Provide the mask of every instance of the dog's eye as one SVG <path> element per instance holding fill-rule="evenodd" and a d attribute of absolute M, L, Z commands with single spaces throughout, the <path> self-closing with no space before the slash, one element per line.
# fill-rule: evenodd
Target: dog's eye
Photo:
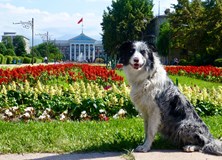
<path fill-rule="evenodd" d="M 130 52 L 132 55 L 135 51 L 135 49 L 131 49 Z"/>
<path fill-rule="evenodd" d="M 140 53 L 144 55 L 146 52 L 145 50 L 141 50 Z"/>

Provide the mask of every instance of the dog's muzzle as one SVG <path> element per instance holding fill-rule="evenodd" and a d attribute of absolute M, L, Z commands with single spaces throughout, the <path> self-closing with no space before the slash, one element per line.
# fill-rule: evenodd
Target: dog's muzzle
<path fill-rule="evenodd" d="M 145 63 L 140 64 L 139 61 L 139 59 L 135 57 L 133 60 L 133 65 L 131 62 L 130 64 L 133 68 L 137 70 L 141 68 L 144 64 Z"/>

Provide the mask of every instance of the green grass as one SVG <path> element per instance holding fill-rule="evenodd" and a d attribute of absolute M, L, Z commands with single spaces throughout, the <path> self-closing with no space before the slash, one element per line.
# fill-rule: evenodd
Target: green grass
<path fill-rule="evenodd" d="M 192 86 L 196 85 L 200 87 L 200 88 L 204 88 L 204 87 L 209 89 L 214 87 L 216 88 L 220 86 L 222 86 L 222 83 L 209 82 L 202 80 L 192 78 L 183 76 L 179 76 L 171 75 L 169 76 L 174 82 L 175 84 L 176 82 L 176 77 L 178 80 L 179 84 L 184 85 Z"/>
<path fill-rule="evenodd" d="M 213 87 L 218 88 L 216 87 L 222 86 L 222 84 L 220 83 L 210 82 L 202 80 L 192 78 L 183 76 L 170 75 L 169 77 L 173 80 L 174 83 L 176 83 L 176 79 L 178 79 L 179 84 L 184 85 L 192 86 L 196 85 L 200 87 L 200 88 L 204 88 L 204 87 L 208 89 L 211 89 Z M 117 70 L 117 74 L 124 77 L 124 80 L 127 85 L 128 83 L 126 77 L 123 71 L 121 70 Z"/>
<path fill-rule="evenodd" d="M 56 152 L 60 153 L 69 152 L 102 151 L 119 151 L 130 150 L 134 148 L 143 141 L 143 136 L 144 132 L 143 127 L 143 123 L 141 118 L 132 118 L 130 119 L 111 120 L 108 122 L 97 122 L 93 121 L 81 122 L 59 122 L 57 121 L 44 123 L 42 122 L 32 122 L 24 123 L 20 122 L 16 123 L 0 121 L 0 153 L 18 153 L 51 152 Z M 204 120 L 207 124 L 215 137 L 222 137 L 222 116 L 215 117 L 205 117 Z M 152 148 L 155 149 L 174 149 L 176 148 L 164 139 L 157 135 Z"/>

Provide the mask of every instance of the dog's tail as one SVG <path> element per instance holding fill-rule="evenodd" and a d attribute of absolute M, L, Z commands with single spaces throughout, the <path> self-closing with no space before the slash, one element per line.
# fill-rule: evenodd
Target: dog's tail
<path fill-rule="evenodd" d="M 203 152 L 215 155 L 222 156 L 222 142 L 218 140 L 213 139 L 213 140 L 208 143 L 205 145 L 204 146 L 202 149 Z"/>

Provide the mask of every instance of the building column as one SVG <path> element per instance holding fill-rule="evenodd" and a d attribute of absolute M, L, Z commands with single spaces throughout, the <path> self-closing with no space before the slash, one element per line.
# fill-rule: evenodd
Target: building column
<path fill-rule="evenodd" d="M 90 51 L 91 53 L 90 48 L 90 44 L 88 44 L 88 57 L 91 61 Z"/>
<path fill-rule="evenodd" d="M 83 46 L 84 52 L 83 50 L 84 54 L 84 62 L 86 59 L 86 44 L 83 44 Z"/>
<path fill-rule="evenodd" d="M 69 58 L 71 62 L 72 59 L 72 44 L 70 42 L 70 53 Z"/>
<path fill-rule="evenodd" d="M 93 62 L 95 59 L 95 44 L 93 44 Z"/>
<path fill-rule="evenodd" d="M 77 60 L 76 55 L 76 44 L 74 44 L 74 61 L 76 61 Z"/>

